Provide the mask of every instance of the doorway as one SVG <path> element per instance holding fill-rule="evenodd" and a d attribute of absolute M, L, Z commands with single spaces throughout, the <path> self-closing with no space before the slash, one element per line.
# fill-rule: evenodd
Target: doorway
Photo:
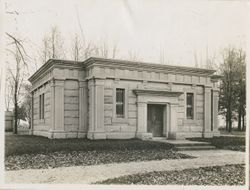
<path fill-rule="evenodd" d="M 163 121 L 164 105 L 150 104 L 148 104 L 147 107 L 147 131 L 148 133 L 152 133 L 153 137 L 162 137 L 163 135 Z"/>

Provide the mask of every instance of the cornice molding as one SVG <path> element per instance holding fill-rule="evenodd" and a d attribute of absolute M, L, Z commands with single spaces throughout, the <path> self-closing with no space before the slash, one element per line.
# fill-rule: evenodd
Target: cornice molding
<path fill-rule="evenodd" d="M 95 57 L 90 57 L 90 58 L 84 61 L 83 64 L 84 64 L 86 68 L 90 68 L 92 66 L 106 66 L 116 68 L 130 69 L 134 69 L 143 71 L 147 70 L 148 71 L 152 71 L 170 73 L 183 73 L 191 75 L 193 74 L 207 76 L 213 75 L 213 73 L 217 70 L 205 69 L 190 67 L 180 66 L 168 65 L 152 63 L 144 62 L 131 61 L 114 59 L 99 58 Z"/>
<path fill-rule="evenodd" d="M 83 63 L 79 61 L 66 60 L 56 59 L 49 59 L 46 63 L 41 66 L 28 80 L 32 83 L 44 73 L 51 69 L 56 67 L 59 68 L 71 68 L 84 69 Z"/>

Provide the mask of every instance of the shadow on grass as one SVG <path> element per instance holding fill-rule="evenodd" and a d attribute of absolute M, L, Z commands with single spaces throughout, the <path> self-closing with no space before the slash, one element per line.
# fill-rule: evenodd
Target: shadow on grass
<path fill-rule="evenodd" d="M 44 137 L 36 136 L 25 135 L 21 136 L 15 135 L 5 135 L 5 156 L 25 154 L 32 153 L 45 153 L 59 151 L 94 151 L 113 150 L 111 151 L 118 150 L 149 150 L 153 149 L 155 150 L 159 149 L 172 150 L 173 146 L 169 144 L 147 141 L 143 141 L 138 139 L 120 140 L 99 140 L 77 139 L 49 139 Z"/>

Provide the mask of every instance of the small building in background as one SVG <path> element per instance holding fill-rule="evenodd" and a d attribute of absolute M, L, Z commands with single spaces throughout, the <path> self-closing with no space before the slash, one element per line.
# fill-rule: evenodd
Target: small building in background
<path fill-rule="evenodd" d="M 13 131 L 14 120 L 13 113 L 12 111 L 5 111 L 5 131 L 8 132 Z"/>

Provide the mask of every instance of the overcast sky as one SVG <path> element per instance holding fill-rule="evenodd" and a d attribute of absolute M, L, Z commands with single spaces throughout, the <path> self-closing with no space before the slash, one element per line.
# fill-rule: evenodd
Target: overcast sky
<path fill-rule="evenodd" d="M 230 45 L 232 46 L 245 48 L 246 28 L 246 1 L 223 1 L 207 0 L 187 1 L 147 0 L 79 0 L 8 0 L 5 4 L 6 13 L 17 11 L 19 14 L 5 14 L 5 30 L 14 34 L 30 42 L 33 53 L 37 52 L 41 45 L 45 33 L 48 33 L 52 26 L 57 25 L 61 31 L 65 40 L 65 44 L 67 47 L 74 33 L 80 33 L 79 21 L 83 28 L 84 35 L 86 39 L 97 43 L 104 40 L 111 44 L 117 44 L 119 49 L 119 58 L 126 59 L 128 51 L 135 51 L 145 62 L 159 62 L 160 52 L 164 51 L 167 60 L 173 64 L 194 66 L 194 52 L 205 59 L 207 48 L 209 56 L 215 53 L 218 55 L 222 49 Z"/>

